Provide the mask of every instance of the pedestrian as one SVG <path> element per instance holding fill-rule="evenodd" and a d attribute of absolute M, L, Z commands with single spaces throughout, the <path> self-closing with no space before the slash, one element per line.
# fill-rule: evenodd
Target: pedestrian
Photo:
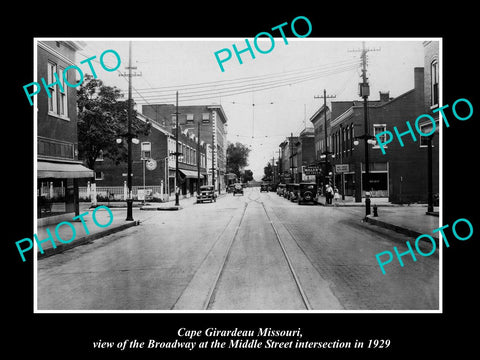
<path fill-rule="evenodd" d="M 325 193 L 326 199 L 326 203 L 328 204 L 332 204 L 333 193 L 333 189 L 330 184 L 327 184 L 326 187 L 326 195 Z"/>
<path fill-rule="evenodd" d="M 334 195 L 335 203 L 339 200 L 340 197 L 339 192 L 337 187 L 335 187 L 334 191 Z"/>

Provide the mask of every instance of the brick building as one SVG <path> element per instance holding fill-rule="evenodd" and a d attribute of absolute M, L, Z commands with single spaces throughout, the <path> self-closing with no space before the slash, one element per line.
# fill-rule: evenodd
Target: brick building
<path fill-rule="evenodd" d="M 141 194 L 145 184 L 146 196 L 167 199 L 174 194 L 176 183 L 176 164 L 175 159 L 176 145 L 175 131 L 169 131 L 160 123 L 141 114 L 137 114 L 137 119 L 145 122 L 149 121 L 152 125 L 150 135 L 139 135 L 139 143 L 132 146 L 132 176 L 133 198 L 138 199 L 139 189 Z M 207 183 L 207 153 L 210 149 L 209 145 L 198 139 L 197 134 L 185 128 L 179 135 L 179 147 L 178 151 L 182 154 L 179 158 L 179 185 L 181 195 L 188 197 L 196 193 L 197 182 L 202 185 Z M 96 160 L 95 173 L 96 186 L 98 190 L 97 194 L 103 197 L 118 198 L 124 198 L 124 188 L 126 192 L 127 168 L 127 163 L 117 166 L 105 156 Z M 154 159 L 157 165 L 152 171 L 146 165 L 147 159 Z M 198 174 L 198 160 L 200 165 L 200 178 Z M 142 152 L 142 148 L 147 149 L 147 153 Z"/>
<path fill-rule="evenodd" d="M 384 147 L 387 154 L 383 155 L 378 144 L 370 145 L 369 156 L 369 167 L 370 177 L 368 186 L 364 186 L 365 179 L 364 158 L 364 140 L 355 141 L 358 136 L 364 135 L 364 112 L 363 101 L 351 101 L 349 102 L 332 102 L 332 113 L 330 142 L 332 154 L 331 159 L 333 165 L 340 164 L 348 164 L 348 170 L 344 174 L 344 183 L 345 195 L 354 196 L 356 201 L 360 201 L 365 195 L 365 187 L 370 191 L 373 197 L 388 197 L 390 202 L 426 202 L 427 163 L 426 144 L 422 137 L 415 142 L 406 134 L 403 148 L 396 139 Z M 370 136 L 387 130 L 392 132 L 395 125 L 400 133 L 407 130 L 406 121 L 413 123 L 418 116 L 424 113 L 425 106 L 424 99 L 424 68 L 414 68 L 414 88 L 394 98 L 389 97 L 389 92 L 380 92 L 379 100 L 373 101 L 368 101 L 368 125 Z M 334 182 L 342 193 L 342 174 L 334 174 Z"/>
<path fill-rule="evenodd" d="M 43 217 L 48 218 L 54 222 L 59 219 L 50 217 L 54 215 L 64 214 L 63 217 L 70 219 L 79 212 L 78 199 L 78 179 L 93 177 L 93 171 L 83 166 L 78 159 L 77 108 L 76 89 L 68 86 L 64 83 L 62 74 L 65 68 L 76 63 L 76 51 L 82 49 L 84 43 L 75 41 L 37 41 L 37 83 L 43 77 L 48 85 L 55 83 L 55 72 L 62 86 L 55 84 L 49 88 L 50 98 L 44 88 L 36 95 L 37 119 L 37 213 L 39 218 Z M 72 84 L 77 83 L 75 70 L 66 74 L 67 81 Z M 48 219 L 37 222 L 41 224 L 47 224 Z"/>
<path fill-rule="evenodd" d="M 194 105 L 190 106 L 179 106 L 179 127 L 181 131 L 187 130 L 191 133 L 197 133 L 198 125 L 200 123 L 200 140 L 207 144 L 213 145 L 213 160 L 215 171 L 214 178 L 217 191 L 225 190 L 226 160 L 226 156 L 227 142 L 226 138 L 227 132 L 227 117 L 221 105 Z M 142 105 L 142 113 L 163 126 L 169 131 L 173 131 L 176 121 L 175 116 L 176 106 L 171 104 L 156 104 L 152 105 Z M 208 183 L 212 184 L 213 179 L 212 172 L 212 161 L 208 162 Z"/>
<path fill-rule="evenodd" d="M 295 182 L 298 183 L 306 179 L 303 171 L 303 167 L 310 165 L 314 162 L 315 158 L 315 145 L 314 128 L 306 128 L 300 132 L 300 133 L 295 144 L 295 160 L 294 162 L 296 165 Z"/>
<path fill-rule="evenodd" d="M 282 171 L 280 174 L 280 182 L 285 183 L 291 183 L 295 182 L 295 175 L 297 172 L 297 159 L 295 155 L 296 153 L 296 144 L 298 141 L 298 137 L 292 135 L 288 137 L 279 145 L 280 149 L 280 167 Z"/>

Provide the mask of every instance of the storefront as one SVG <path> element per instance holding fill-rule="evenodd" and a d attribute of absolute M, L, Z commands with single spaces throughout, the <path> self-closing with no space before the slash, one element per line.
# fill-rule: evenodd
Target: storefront
<path fill-rule="evenodd" d="M 61 162 L 39 161 L 37 163 L 37 217 L 42 218 L 69 213 L 79 214 L 78 193 L 78 179 L 83 178 L 93 178 L 95 173 L 78 162 Z"/>

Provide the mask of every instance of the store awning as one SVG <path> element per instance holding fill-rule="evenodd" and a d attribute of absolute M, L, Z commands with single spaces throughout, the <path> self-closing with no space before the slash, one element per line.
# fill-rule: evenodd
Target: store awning
<path fill-rule="evenodd" d="M 189 170 L 179 169 L 180 172 L 187 178 L 193 178 L 198 179 L 198 175 L 197 171 L 193 171 Z"/>
<path fill-rule="evenodd" d="M 87 178 L 94 177 L 94 171 L 89 169 L 84 166 L 80 164 L 68 163 L 60 163 L 39 161 L 37 163 L 37 178 L 57 178 L 61 179 L 70 178 Z"/>

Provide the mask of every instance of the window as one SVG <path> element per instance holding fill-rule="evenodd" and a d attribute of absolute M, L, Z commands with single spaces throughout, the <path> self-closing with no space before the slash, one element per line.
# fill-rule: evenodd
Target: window
<path fill-rule="evenodd" d="M 51 96 L 48 99 L 48 112 L 52 115 L 59 115 L 63 117 L 68 117 L 67 96 L 67 89 L 62 75 L 58 75 L 57 70 L 59 70 L 60 74 L 63 74 L 64 68 L 59 67 L 54 63 L 49 61 L 47 65 L 47 84 L 52 84 L 57 81 L 55 74 L 57 74 L 61 86 L 56 85 L 48 87 L 49 92 Z"/>
<path fill-rule="evenodd" d="M 194 121 L 194 114 L 186 114 L 186 122 L 189 123 L 193 123 Z"/>
<path fill-rule="evenodd" d="M 48 111 L 51 113 L 57 114 L 57 103 L 56 86 L 52 86 L 54 87 L 49 87 L 49 90 L 51 97 L 48 98 Z M 56 63 L 48 62 L 47 73 L 47 84 L 52 84 L 54 81 L 54 75 L 57 71 L 57 67 Z"/>
<path fill-rule="evenodd" d="M 95 180 L 102 180 L 104 179 L 104 175 L 102 171 L 95 171 Z"/>
<path fill-rule="evenodd" d="M 103 152 L 103 150 L 100 150 L 98 155 L 95 161 L 104 161 Z"/>
<path fill-rule="evenodd" d="M 433 107 L 438 106 L 439 96 L 439 89 L 438 87 L 439 79 L 438 62 L 439 61 L 435 60 L 431 63 L 431 106 Z"/>
<path fill-rule="evenodd" d="M 202 113 L 202 123 L 209 123 L 210 119 L 210 113 Z"/>
<path fill-rule="evenodd" d="M 377 133 L 378 134 L 386 131 L 386 124 L 373 124 L 373 134 L 376 138 Z M 380 141 L 381 139 L 382 143 L 386 143 L 386 134 L 384 134 L 380 136 Z M 377 144 L 373 147 L 375 148 L 379 148 L 379 145 Z M 385 148 L 387 148 L 387 146 L 382 146 Z"/>
<path fill-rule="evenodd" d="M 427 123 L 419 124 L 420 130 L 422 133 L 427 134 L 431 132 L 432 128 L 432 123 L 430 122 L 425 122 Z M 420 142 L 419 140 L 420 146 L 421 147 L 427 147 L 429 139 L 432 136 L 420 136 Z"/>
<path fill-rule="evenodd" d="M 65 84 L 63 76 L 59 76 L 60 82 L 62 86 L 58 88 L 58 114 L 65 117 L 69 114 L 66 113 L 68 112 L 67 107 L 67 88 Z M 63 74 L 64 69 L 60 67 L 60 73 Z M 62 90 L 63 87 L 63 92 Z"/>
<path fill-rule="evenodd" d="M 354 127 L 353 122 L 350 126 L 350 153 L 351 155 L 354 149 Z M 348 139 L 348 132 L 347 134 L 347 141 Z"/>

